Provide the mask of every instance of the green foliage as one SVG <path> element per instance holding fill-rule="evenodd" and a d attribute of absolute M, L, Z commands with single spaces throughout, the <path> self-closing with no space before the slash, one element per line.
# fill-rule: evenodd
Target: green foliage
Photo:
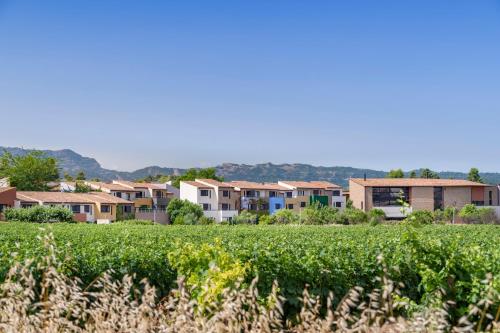
<path fill-rule="evenodd" d="M 348 224 L 358 224 L 367 223 L 368 221 L 368 215 L 363 211 L 359 209 L 351 208 L 353 209 L 346 209 L 341 213 L 347 217 Z"/>
<path fill-rule="evenodd" d="M 23 156 L 15 156 L 6 151 L 0 158 L 0 178 L 9 178 L 10 184 L 15 187 L 20 191 L 43 191 L 50 190 L 46 183 L 60 179 L 56 159 L 49 157 L 45 157 L 43 153 L 38 151 L 31 152 Z"/>
<path fill-rule="evenodd" d="M 438 297 L 455 301 L 453 308 L 459 317 L 464 308 L 480 300 L 484 287 L 482 283 L 488 273 L 493 275 L 493 288 L 500 289 L 499 247 L 500 227 L 489 225 L 429 225 L 416 228 L 405 226 L 385 226 L 374 230 L 370 226 L 332 227 L 295 225 L 291 226 L 202 226 L 198 227 L 149 225 L 133 225 L 119 223 L 112 225 L 72 224 L 53 224 L 49 226 L 59 246 L 64 249 L 57 255 L 66 259 L 63 269 L 70 275 L 77 275 L 86 286 L 105 271 L 112 270 L 114 276 L 119 278 L 126 273 L 135 273 L 138 282 L 145 277 L 158 288 L 159 297 L 166 295 L 175 285 L 178 270 L 188 278 L 194 273 L 196 281 L 211 273 L 205 272 L 212 261 L 234 273 L 231 263 L 237 261 L 250 265 L 244 276 L 246 284 L 258 274 L 258 288 L 263 297 L 269 292 L 275 279 L 279 282 L 280 292 L 289 300 L 284 305 L 285 311 L 297 310 L 300 305 L 299 298 L 306 283 L 311 294 L 326 298 L 330 289 L 336 295 L 345 295 L 350 288 L 357 285 L 369 290 L 380 285 L 373 279 L 380 274 L 381 266 L 377 258 L 380 254 L 388 267 L 399 267 L 391 273 L 394 280 L 405 282 L 401 297 L 406 297 L 419 306 L 433 303 Z M 0 223 L 0 280 L 4 279 L 13 257 L 9 253 L 16 252 L 19 260 L 39 255 L 44 251 L 37 238 L 40 232 L 39 225 L 27 223 Z M 230 256 L 228 265 L 219 264 L 218 252 L 208 248 L 209 255 L 202 252 L 202 244 L 213 244 L 214 239 L 220 239 L 220 249 Z M 167 256 L 175 251 L 174 265 Z M 196 252 L 195 259 L 188 259 L 191 252 Z M 192 247 L 179 247 L 179 244 L 192 244 Z M 186 259 L 177 259 L 184 254 Z M 447 293 L 440 295 L 441 289 Z"/>
<path fill-rule="evenodd" d="M 330 224 L 335 223 L 335 217 L 338 213 L 338 209 L 332 207 L 320 205 L 319 201 L 307 207 L 302 211 L 301 215 L 300 224 L 316 225 L 325 224 Z"/>
<path fill-rule="evenodd" d="M 247 211 L 243 211 L 238 215 L 233 217 L 232 222 L 232 224 L 256 224 L 257 222 L 257 215 Z"/>
<path fill-rule="evenodd" d="M 8 208 L 5 212 L 5 219 L 8 221 L 29 222 L 34 223 L 42 223 L 65 222 L 73 222 L 73 213 L 69 209 L 61 207 L 54 207 L 37 205 L 30 208 Z"/>
<path fill-rule="evenodd" d="M 204 216 L 203 216 L 198 220 L 198 224 L 201 225 L 211 225 L 216 223 L 216 220 L 213 218 L 208 217 Z"/>
<path fill-rule="evenodd" d="M 268 225 L 273 224 L 273 217 L 270 215 L 261 215 L 263 216 L 259 216 L 258 220 L 258 224 L 261 225 Z"/>
<path fill-rule="evenodd" d="M 479 170 L 476 168 L 471 168 L 468 174 L 467 180 L 475 182 L 483 183 L 483 181 L 479 173 Z"/>
<path fill-rule="evenodd" d="M 350 199 L 347 199 L 346 204 L 346 208 L 349 209 L 354 208 L 353 203 L 354 202 Z"/>
<path fill-rule="evenodd" d="M 180 176 L 171 176 L 172 185 L 178 188 L 180 187 L 180 181 L 193 181 L 196 179 L 214 179 L 220 181 L 224 181 L 223 177 L 216 176 L 216 168 L 197 169 L 193 168 L 188 170 Z"/>
<path fill-rule="evenodd" d="M 423 168 L 425 169 L 422 169 L 420 174 L 420 178 L 433 179 L 438 179 L 440 178 L 438 174 L 438 173 L 435 172 L 427 168 Z"/>
<path fill-rule="evenodd" d="M 385 212 L 381 209 L 374 208 L 376 209 L 371 209 L 368 213 L 368 220 L 371 225 L 376 225 L 381 223 L 385 221 L 386 217 L 386 216 Z"/>
<path fill-rule="evenodd" d="M 417 210 L 407 215 L 407 216 L 404 221 L 405 224 L 409 224 L 414 226 L 429 225 L 434 223 L 434 216 L 432 212 L 424 210 Z"/>
<path fill-rule="evenodd" d="M 81 181 L 76 181 L 75 186 L 75 193 L 87 193 L 92 191 L 91 187 L 87 185 Z"/>
<path fill-rule="evenodd" d="M 76 175 L 75 180 L 78 181 L 82 181 L 86 180 L 86 177 L 84 172 L 82 171 L 81 171 Z"/>
<path fill-rule="evenodd" d="M 499 222 L 494 210 L 491 208 L 481 207 L 477 207 L 472 204 L 468 204 L 463 207 L 459 212 L 459 216 L 463 221 L 464 223 L 471 224 L 494 224 Z"/>
<path fill-rule="evenodd" d="M 74 179 L 71 175 L 66 172 L 64 172 L 63 178 L 65 179 L 63 180 L 70 182 L 74 181 Z"/>
<path fill-rule="evenodd" d="M 205 244 L 197 245 L 178 242 L 175 245 L 174 250 L 168 253 L 168 259 L 171 266 L 177 271 L 179 275 L 185 277 L 187 286 L 191 287 L 192 296 L 196 299 L 201 307 L 210 306 L 217 304 L 224 289 L 229 288 L 234 288 L 236 283 L 243 280 L 249 268 L 249 263 L 244 264 L 224 249 L 220 241 L 216 239 L 214 244 Z"/>
<path fill-rule="evenodd" d="M 187 213 L 177 215 L 175 219 L 173 220 L 173 224 L 178 225 L 197 225 L 199 222 L 200 217 L 198 217 L 195 213 L 191 212 L 187 212 Z"/>
<path fill-rule="evenodd" d="M 200 219 L 203 215 L 203 209 L 198 205 L 187 200 L 182 200 L 177 198 L 173 198 L 169 203 L 167 207 L 167 212 L 171 221 L 172 221 L 176 224 L 197 224 L 192 221 Z M 184 217 L 189 214 L 189 215 L 185 220 Z"/>
<path fill-rule="evenodd" d="M 391 170 L 390 170 L 386 177 L 389 178 L 404 178 L 404 173 L 402 169 L 393 169 Z"/>
<path fill-rule="evenodd" d="M 291 210 L 285 209 L 281 209 L 271 216 L 271 223 L 269 224 L 299 224 L 300 222 L 300 218 L 298 214 Z"/>
<path fill-rule="evenodd" d="M 412 170 L 409 175 L 409 178 L 417 178 L 417 174 L 415 170 Z"/>
<path fill-rule="evenodd" d="M 152 225 L 156 224 L 152 221 L 148 220 L 136 220 L 132 219 L 130 220 L 124 220 L 113 223 L 113 225 Z"/>

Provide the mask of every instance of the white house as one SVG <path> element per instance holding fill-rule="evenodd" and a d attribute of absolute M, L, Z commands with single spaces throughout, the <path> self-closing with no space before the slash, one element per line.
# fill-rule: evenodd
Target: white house
<path fill-rule="evenodd" d="M 203 209 L 205 216 L 213 218 L 218 222 L 226 221 L 230 221 L 234 216 L 238 215 L 240 204 L 240 197 L 239 192 L 235 191 L 234 186 L 229 183 L 225 183 L 210 179 L 197 179 L 194 181 L 180 181 L 180 199 L 186 200 L 200 205 Z"/>

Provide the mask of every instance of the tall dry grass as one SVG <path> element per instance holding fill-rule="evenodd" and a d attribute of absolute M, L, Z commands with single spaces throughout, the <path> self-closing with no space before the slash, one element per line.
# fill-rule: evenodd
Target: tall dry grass
<path fill-rule="evenodd" d="M 493 287 L 489 289 L 483 300 L 471 307 L 471 311 L 454 326 L 449 322 L 448 303 L 418 312 L 409 318 L 404 318 L 397 314 L 408 305 L 399 295 L 400 285 L 390 280 L 386 271 L 380 279 L 382 288 L 366 292 L 361 288 L 353 288 L 341 301 L 339 305 L 333 306 L 333 295 L 329 296 L 326 313 L 318 298 L 313 296 L 305 289 L 302 296 L 302 309 L 296 318 L 288 319 L 283 316 L 283 300 L 280 296 L 277 284 L 266 299 L 259 297 L 255 279 L 247 288 L 237 288 L 224 291 L 219 303 L 200 309 L 192 298 L 182 278 L 178 279 L 178 287 L 163 299 L 157 299 L 155 288 L 143 280 L 138 288 L 133 282 L 133 276 L 126 276 L 120 280 L 113 279 L 110 274 L 104 273 L 91 284 L 83 288 L 81 281 L 60 273 L 62 265 L 56 258 L 57 250 L 51 235 L 43 238 L 48 255 L 37 261 L 16 262 L 11 268 L 6 279 L 0 286 L 0 332 L 207 332 L 453 332 L 500 331 L 499 314 L 499 294 Z"/>

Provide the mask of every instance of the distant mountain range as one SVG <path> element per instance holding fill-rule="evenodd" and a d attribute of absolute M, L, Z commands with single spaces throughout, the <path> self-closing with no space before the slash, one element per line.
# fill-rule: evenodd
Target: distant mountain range
<path fill-rule="evenodd" d="M 365 174 L 369 178 L 385 177 L 388 172 L 375 170 L 336 166 L 331 167 L 315 166 L 304 164 L 275 164 L 269 163 L 252 165 L 229 163 L 215 166 L 218 175 L 223 176 L 225 180 L 246 180 L 258 182 L 274 182 L 280 180 L 323 180 L 347 187 L 349 178 L 354 177 L 362 178 Z M 159 174 L 168 175 L 180 175 L 187 169 L 152 166 L 147 167 L 130 172 L 111 170 L 103 168 L 94 158 L 85 157 L 69 149 L 62 150 L 42 150 L 46 155 L 58 159 L 61 170 L 61 175 L 65 172 L 71 175 L 75 175 L 80 171 L 84 171 L 88 179 L 97 178 L 106 181 L 117 179 L 131 180 L 140 179 L 150 175 L 154 176 Z M 481 176 L 488 184 L 500 184 L 500 173 L 482 173 Z M 437 172 L 441 178 L 465 179 L 468 174 L 461 172 L 446 172 Z M 0 156 L 5 149 L 15 155 L 23 155 L 33 150 L 18 148 L 0 147 Z"/>

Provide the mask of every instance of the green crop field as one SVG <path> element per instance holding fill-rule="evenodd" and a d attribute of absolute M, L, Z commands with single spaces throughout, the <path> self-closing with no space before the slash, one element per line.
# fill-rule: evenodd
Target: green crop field
<path fill-rule="evenodd" d="M 343 296 L 350 287 L 359 286 L 369 289 L 377 285 L 373 278 L 380 276 L 382 266 L 376 258 L 381 254 L 387 266 L 391 268 L 391 279 L 405 283 L 403 294 L 419 304 L 440 288 L 445 290 L 460 306 L 477 302 L 482 286 L 482 282 L 488 273 L 493 273 L 495 289 L 500 290 L 500 226 L 458 226 L 434 225 L 417 228 L 401 226 L 351 226 L 347 227 L 329 226 L 177 226 L 57 224 L 49 225 L 14 223 L 1 223 L 0 228 L 0 279 L 4 278 L 7 271 L 14 260 L 41 256 L 44 252 L 42 242 L 36 237 L 50 231 L 54 234 L 60 253 L 60 257 L 65 259 L 63 269 L 68 273 L 79 277 L 87 284 L 104 271 L 112 269 L 117 276 L 127 273 L 135 273 L 138 279 L 147 277 L 163 294 L 175 284 L 177 273 L 170 265 L 167 256 L 178 244 L 189 243 L 197 245 L 220 239 L 223 247 L 232 256 L 250 265 L 247 281 L 259 275 L 259 288 L 264 292 L 269 291 L 274 280 L 278 281 L 281 292 L 289 299 L 289 306 L 295 306 L 294 301 L 307 283 L 314 293 L 324 296 L 330 291 Z"/>

